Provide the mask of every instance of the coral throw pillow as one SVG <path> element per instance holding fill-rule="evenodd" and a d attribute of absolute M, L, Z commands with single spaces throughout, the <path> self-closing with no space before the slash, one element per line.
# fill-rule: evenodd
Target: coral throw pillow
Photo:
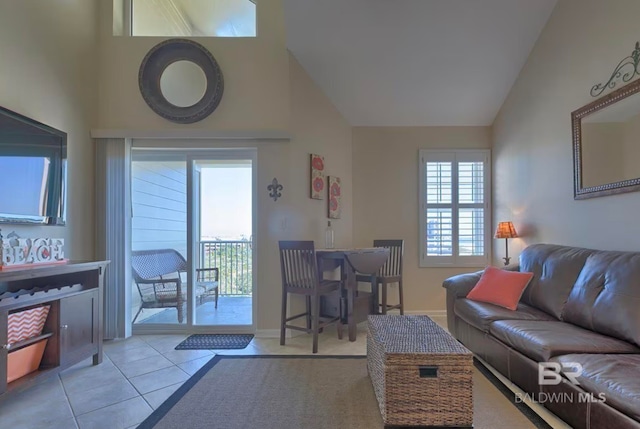
<path fill-rule="evenodd" d="M 485 302 L 500 306 L 512 310 L 516 310 L 519 301 L 525 289 L 533 277 L 533 273 L 508 271 L 489 266 L 485 269 L 480 279 L 474 288 L 468 294 L 466 298 L 476 301 Z"/>

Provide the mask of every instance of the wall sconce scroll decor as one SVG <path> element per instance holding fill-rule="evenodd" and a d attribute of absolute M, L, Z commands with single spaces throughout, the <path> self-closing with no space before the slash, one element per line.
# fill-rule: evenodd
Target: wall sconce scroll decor
<path fill-rule="evenodd" d="M 269 196 L 275 201 L 282 196 L 281 192 L 283 189 L 283 185 L 279 184 L 277 178 L 273 178 L 272 183 L 267 187 L 268 191 L 270 191 Z"/>
<path fill-rule="evenodd" d="M 624 83 L 628 82 L 640 73 L 639 69 L 640 63 L 640 42 L 636 42 L 635 48 L 631 54 L 620 61 L 614 70 L 608 81 L 605 83 L 600 83 L 593 86 L 590 92 L 592 97 L 596 97 L 603 93 L 606 88 L 613 89 L 620 80 Z"/>

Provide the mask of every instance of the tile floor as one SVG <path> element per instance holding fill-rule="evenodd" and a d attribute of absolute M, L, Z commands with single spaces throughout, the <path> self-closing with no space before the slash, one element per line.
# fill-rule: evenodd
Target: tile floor
<path fill-rule="evenodd" d="M 103 364 L 92 367 L 90 360 L 86 360 L 62 373 L 28 389 L 0 400 L 0 428 L 37 429 L 43 428 L 118 429 L 134 428 L 165 400 L 184 382 L 215 355 L 311 354 L 311 336 L 303 334 L 287 340 L 287 346 L 279 346 L 279 340 L 271 338 L 255 338 L 247 348 L 240 350 L 174 350 L 175 346 L 184 339 L 187 335 L 141 335 L 122 340 L 105 342 Z M 366 355 L 366 324 L 360 324 L 358 331 L 357 341 L 339 340 L 334 328 L 329 328 L 319 337 L 319 355 Z"/>
<path fill-rule="evenodd" d="M 175 346 L 184 339 L 187 335 L 141 335 L 122 340 L 105 342 L 103 364 L 93 367 L 89 359 L 28 389 L 0 400 L 0 428 L 25 429 L 123 429 L 134 428 L 171 395 L 177 388 L 215 355 L 311 354 L 311 336 L 303 334 L 287 340 L 286 346 L 280 346 L 277 338 L 255 338 L 247 348 L 240 350 L 174 350 Z M 356 343 L 338 339 L 334 328 L 329 328 L 319 337 L 319 355 L 366 355 L 366 324 L 359 324 Z M 531 407 L 555 428 L 568 428 L 540 406 Z M 446 329 L 446 318 L 432 318 Z M 504 383 L 515 392 L 520 390 L 508 383 Z"/>
<path fill-rule="evenodd" d="M 196 324 L 201 325 L 212 325 L 216 326 L 225 325 L 252 325 L 252 297 L 246 297 L 220 296 L 218 303 L 218 307 L 216 310 L 214 301 L 208 301 L 196 307 Z M 176 307 L 164 309 L 144 309 L 138 317 L 135 324 L 150 324 L 159 323 L 178 324 Z"/>

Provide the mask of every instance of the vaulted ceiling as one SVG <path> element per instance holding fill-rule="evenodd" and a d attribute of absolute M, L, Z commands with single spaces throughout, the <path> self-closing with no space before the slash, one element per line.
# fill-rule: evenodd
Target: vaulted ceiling
<path fill-rule="evenodd" d="M 556 4 L 556 0 L 285 0 L 288 48 L 350 123 L 355 126 L 386 126 L 491 125 Z"/>

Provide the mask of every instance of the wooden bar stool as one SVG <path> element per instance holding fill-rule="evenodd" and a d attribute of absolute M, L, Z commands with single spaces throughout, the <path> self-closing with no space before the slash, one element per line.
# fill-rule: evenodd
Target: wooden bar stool
<path fill-rule="evenodd" d="M 298 330 L 313 334 L 313 342 L 312 351 L 317 354 L 318 349 L 318 335 L 324 327 L 332 323 L 338 323 L 338 337 L 342 337 L 342 324 L 340 316 L 334 317 L 320 317 L 320 300 L 321 296 L 330 294 L 341 289 L 342 281 L 320 279 L 314 245 L 313 241 L 279 241 L 279 247 L 282 281 L 282 299 L 280 345 L 285 345 L 285 333 L 286 329 Z M 287 301 L 289 293 L 305 296 L 306 306 L 306 312 L 287 317 Z M 303 316 L 306 320 L 306 327 L 301 327 L 287 323 Z"/>
<path fill-rule="evenodd" d="M 367 275 L 357 275 L 356 279 L 360 282 L 371 282 L 373 289 L 377 290 L 378 285 L 381 287 L 381 301 L 379 308 L 382 314 L 386 314 L 390 310 L 399 309 L 401 315 L 404 314 L 402 273 L 403 271 L 403 256 L 404 240 L 374 240 L 374 247 L 383 247 L 389 249 L 390 252 L 387 260 L 374 277 Z M 387 301 L 388 289 L 388 285 L 398 283 L 399 303 L 394 305 L 388 305 Z"/>

